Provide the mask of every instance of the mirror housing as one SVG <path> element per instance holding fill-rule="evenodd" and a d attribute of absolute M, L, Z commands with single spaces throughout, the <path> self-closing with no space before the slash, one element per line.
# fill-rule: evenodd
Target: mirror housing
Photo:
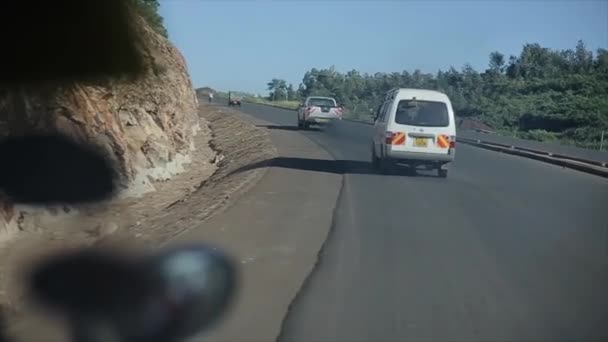
<path fill-rule="evenodd" d="M 0 191 L 14 202 L 29 205 L 37 205 L 62 204 L 66 205 L 98 202 L 113 197 L 119 189 L 119 178 L 118 168 L 114 160 L 108 157 L 101 146 L 84 144 L 65 135 L 59 134 L 34 133 L 30 135 L 10 137 L 0 140 L 0 153 L 3 163 L 0 169 Z"/>
<path fill-rule="evenodd" d="M 65 315 L 69 320 L 76 341 L 97 341 L 100 323 L 105 333 L 117 336 L 120 341 L 181 341 L 206 329 L 220 318 L 227 311 L 237 289 L 237 272 L 236 263 L 216 248 L 192 244 L 146 253 L 119 252 L 94 248 L 65 251 L 45 259 L 31 270 L 28 279 L 29 289 L 40 303 Z"/>

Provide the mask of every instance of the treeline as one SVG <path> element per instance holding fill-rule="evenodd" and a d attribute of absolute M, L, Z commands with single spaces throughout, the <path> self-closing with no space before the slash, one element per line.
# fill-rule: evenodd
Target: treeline
<path fill-rule="evenodd" d="M 419 71 L 367 74 L 354 70 L 344 73 L 337 72 L 333 67 L 328 69 L 312 69 L 304 74 L 302 83 L 292 96 L 299 100 L 310 95 L 332 96 L 345 105 L 353 118 L 366 119 L 379 103 L 385 92 L 396 87 L 437 89 L 450 95 L 457 116 L 477 119 L 498 130 L 509 131 L 517 135 L 538 140 L 561 140 L 590 147 L 598 145 L 603 130 L 608 130 L 608 49 L 599 49 L 595 52 L 588 50 L 580 40 L 574 49 L 558 50 L 547 49 L 537 44 L 525 44 L 519 56 L 507 56 L 499 52 L 492 52 L 489 56 L 488 68 L 481 72 L 466 64 L 459 70 L 452 68 L 432 74 Z M 268 84 L 271 95 L 282 100 L 287 97 L 288 86 L 283 80 L 274 80 Z"/>

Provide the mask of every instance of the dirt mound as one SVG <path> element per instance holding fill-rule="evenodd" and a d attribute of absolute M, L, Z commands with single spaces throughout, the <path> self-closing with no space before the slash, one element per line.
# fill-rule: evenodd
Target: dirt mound
<path fill-rule="evenodd" d="M 191 160 L 191 155 L 197 148 L 203 153 L 213 153 L 209 146 L 210 134 L 206 122 L 197 115 L 198 102 L 182 55 L 168 40 L 153 31 L 140 17 L 138 27 L 142 40 L 141 49 L 146 67 L 145 75 L 135 81 L 109 80 L 101 81 L 96 84 L 69 84 L 37 86 L 25 86 L 19 89 L 0 89 L 0 137 L 25 134 L 33 131 L 62 132 L 80 141 L 94 143 L 100 146 L 117 161 L 121 173 L 124 196 L 140 196 L 155 189 L 154 181 L 164 181 L 184 171 Z M 8 240 L 23 231 L 35 231 L 39 229 L 38 217 L 64 215 L 75 208 L 49 208 L 42 210 L 13 206 L 9 201 L 0 199 L 0 240 Z"/>
<path fill-rule="evenodd" d="M 49 317 L 37 315 L 24 301 L 23 287 L 20 282 L 19 271 L 28 263 L 53 250 L 85 245 L 126 246 L 133 248 L 159 245 L 184 232 L 199 227 L 201 223 L 229 206 L 233 201 L 257 182 L 265 172 L 263 168 L 244 172 L 232 173 L 244 166 L 276 157 L 276 151 L 266 131 L 239 118 L 240 114 L 229 109 L 215 106 L 202 105 L 199 110 L 200 118 L 208 121 L 213 133 L 212 145 L 216 153 L 204 153 L 202 149 L 192 154 L 192 161 L 188 170 L 165 182 L 155 182 L 156 192 L 148 193 L 141 198 L 126 198 L 73 214 L 68 218 L 58 218 L 39 233 L 25 232 L 0 251 L 0 304 L 8 314 L 12 334 L 20 341 L 36 341 L 45 335 L 45 342 L 60 341 L 62 323 L 58 321 L 49 321 Z"/>

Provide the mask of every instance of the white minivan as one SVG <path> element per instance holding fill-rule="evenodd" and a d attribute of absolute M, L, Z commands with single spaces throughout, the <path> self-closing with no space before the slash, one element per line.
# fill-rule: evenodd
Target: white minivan
<path fill-rule="evenodd" d="M 374 126 L 372 149 L 372 162 L 374 166 L 384 172 L 393 164 L 404 164 L 416 168 L 420 166 L 437 170 L 439 177 L 447 177 L 449 163 L 454 161 L 456 134 L 454 112 L 450 101 L 447 95 L 439 91 L 429 90 L 400 88 L 387 91 L 384 101 L 377 111 Z"/>

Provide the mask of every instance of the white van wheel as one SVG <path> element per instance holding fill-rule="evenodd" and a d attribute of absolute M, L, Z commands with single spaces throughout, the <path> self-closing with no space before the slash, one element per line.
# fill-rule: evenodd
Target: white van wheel
<path fill-rule="evenodd" d="M 448 172 L 448 170 L 446 169 L 439 168 L 438 171 L 438 176 L 441 178 L 447 178 Z"/>
<path fill-rule="evenodd" d="M 372 151 L 371 162 L 374 169 L 379 169 L 380 164 L 380 160 L 376 155 L 374 147 L 372 145 Z"/>
<path fill-rule="evenodd" d="M 385 158 L 377 158 L 379 159 L 378 163 L 379 165 L 379 169 L 380 173 L 384 174 L 388 174 L 390 171 L 392 166 L 390 161 Z"/>

